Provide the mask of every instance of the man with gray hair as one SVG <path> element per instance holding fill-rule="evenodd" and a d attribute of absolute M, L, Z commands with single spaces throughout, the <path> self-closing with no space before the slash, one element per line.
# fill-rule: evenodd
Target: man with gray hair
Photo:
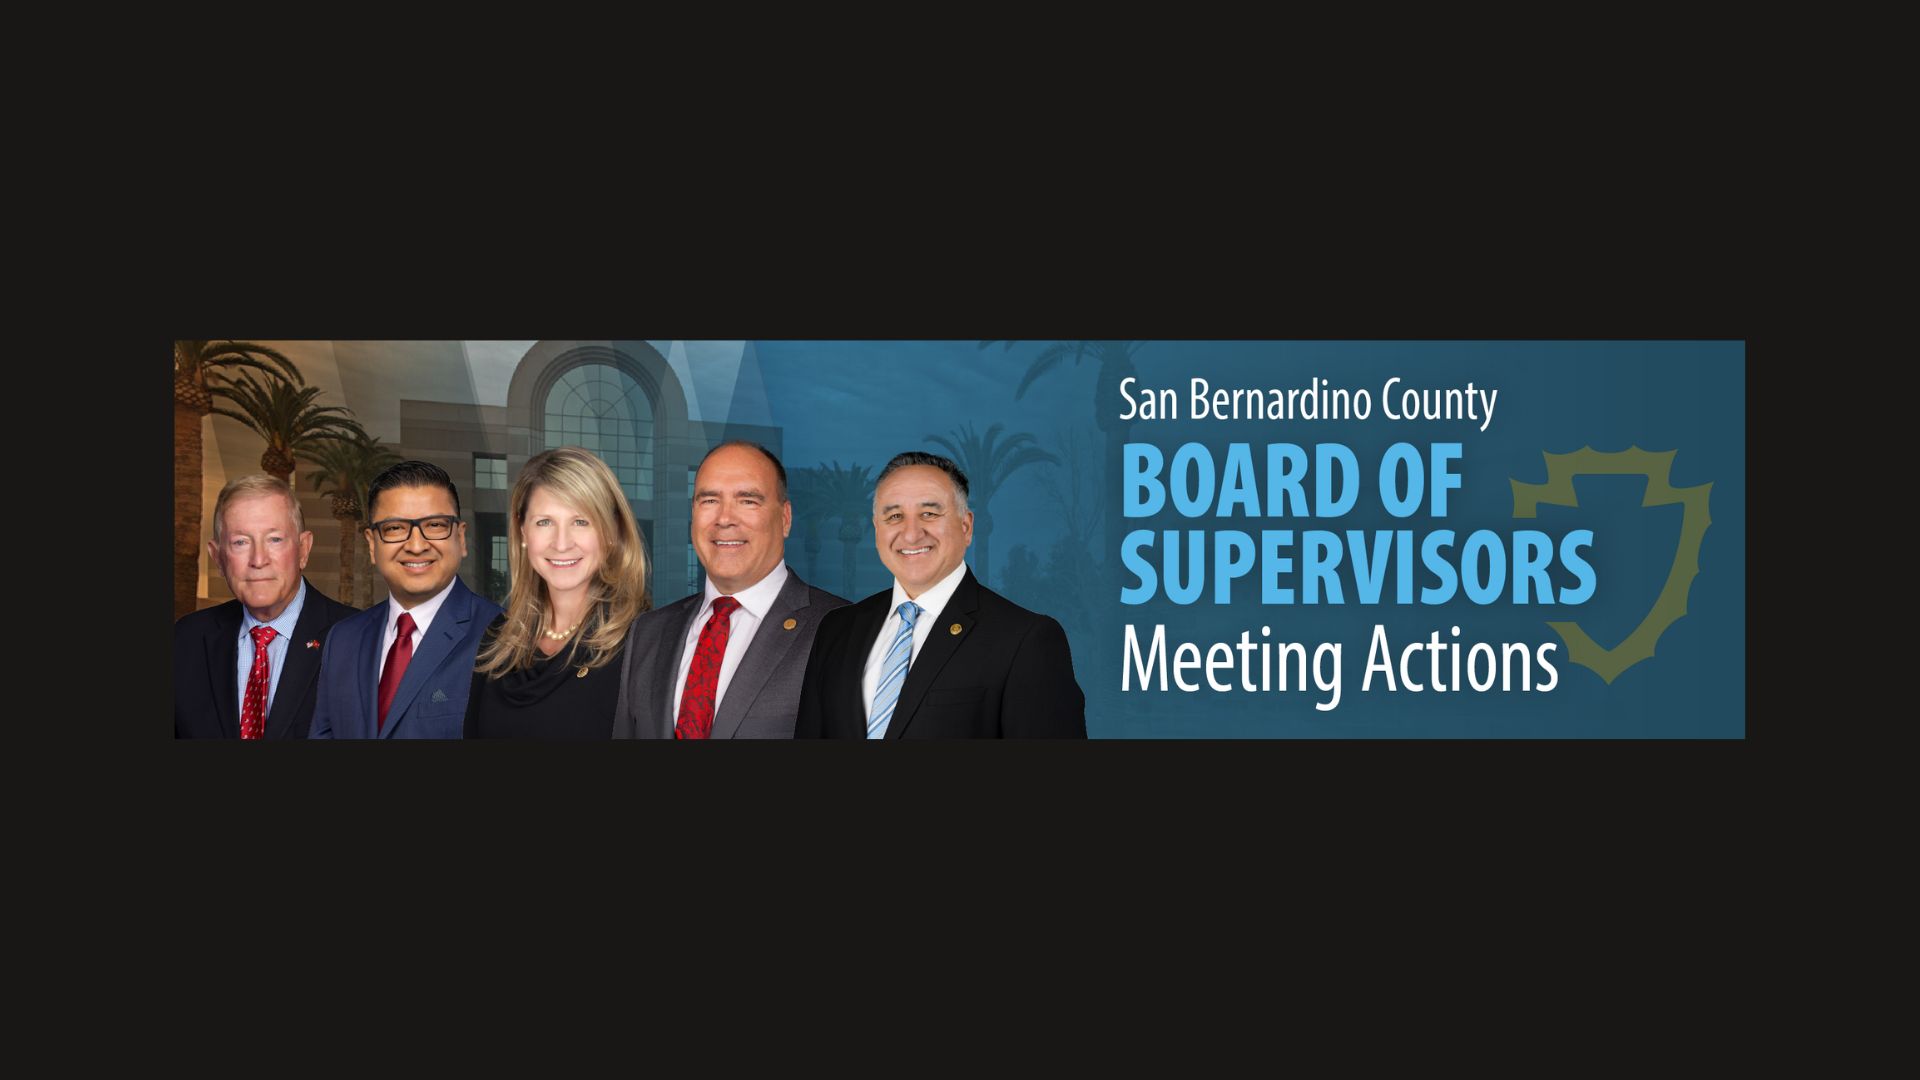
<path fill-rule="evenodd" d="M 1003 737 L 1086 738 L 1084 695 L 1074 678 L 1068 640 L 1057 620 L 1022 608 L 980 584 L 963 562 L 973 527 L 966 476 L 952 460 L 930 453 L 906 452 L 892 458 L 877 477 L 873 517 L 878 555 L 895 577 L 893 588 L 827 614 L 817 633 L 804 678 L 795 736 L 880 739 Z"/>
<path fill-rule="evenodd" d="M 223 487 L 215 504 L 209 554 L 237 599 L 186 615 L 175 624 L 173 666 L 176 738 L 305 739 L 313 716 L 322 643 L 330 627 L 356 610 L 319 593 L 302 575 L 313 546 L 313 534 L 305 529 L 297 498 L 287 482 L 263 473 L 237 478 Z"/>

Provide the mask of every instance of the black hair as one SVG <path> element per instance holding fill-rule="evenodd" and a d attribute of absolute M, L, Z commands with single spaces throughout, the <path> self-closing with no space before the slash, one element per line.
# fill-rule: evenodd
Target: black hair
<path fill-rule="evenodd" d="M 407 487 L 443 487 L 451 496 L 458 517 L 460 507 L 458 492 L 450 475 L 438 466 L 425 461 L 407 460 L 394 465 L 381 472 L 368 486 L 366 499 L 363 504 L 365 515 L 370 524 L 374 519 L 373 510 L 379 494 L 386 490 Z"/>
<path fill-rule="evenodd" d="M 939 469 L 947 475 L 955 486 L 962 506 L 968 501 L 969 487 L 967 477 L 953 460 L 943 456 L 921 451 L 910 451 L 898 454 L 888 461 L 874 480 L 875 488 L 892 472 L 907 466 L 929 466 Z"/>

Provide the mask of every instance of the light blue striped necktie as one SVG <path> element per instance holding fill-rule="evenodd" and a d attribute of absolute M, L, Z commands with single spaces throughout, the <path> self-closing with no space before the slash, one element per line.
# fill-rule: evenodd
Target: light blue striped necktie
<path fill-rule="evenodd" d="M 915 621 L 922 609 L 910 601 L 899 605 L 898 612 L 902 623 L 881 665 L 882 676 L 877 686 L 867 726 L 867 739 L 884 738 L 888 723 L 895 709 L 911 658 Z"/>

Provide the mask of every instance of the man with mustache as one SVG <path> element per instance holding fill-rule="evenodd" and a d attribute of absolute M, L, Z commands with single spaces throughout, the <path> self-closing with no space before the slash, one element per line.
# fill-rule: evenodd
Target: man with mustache
<path fill-rule="evenodd" d="M 879 473 L 874 496 L 874 526 L 879 557 L 895 576 L 894 588 L 829 614 L 816 637 L 805 676 L 795 736 L 879 739 L 1014 737 L 1085 738 L 1085 698 L 1074 677 L 1067 638 L 1057 620 L 1022 608 L 978 583 L 963 558 L 972 538 L 973 516 L 967 505 L 968 480 L 954 461 L 928 452 L 897 454 Z"/>

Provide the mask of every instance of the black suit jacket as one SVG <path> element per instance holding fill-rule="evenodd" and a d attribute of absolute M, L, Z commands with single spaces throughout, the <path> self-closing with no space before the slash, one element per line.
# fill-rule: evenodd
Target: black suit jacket
<path fill-rule="evenodd" d="M 978 583 L 969 568 L 910 666 L 884 738 L 1050 737 L 1086 738 L 1084 695 L 1074 677 L 1067 638 L 1057 620 L 1022 608 Z M 820 625 L 808 660 L 794 737 L 866 738 L 866 715 L 861 682 L 866 660 L 891 610 L 891 589 L 827 614 Z"/>
<path fill-rule="evenodd" d="M 237 692 L 238 637 L 243 620 L 243 606 L 238 599 L 186 615 L 175 623 L 173 664 L 175 732 L 177 738 L 239 738 L 239 702 Z M 356 612 L 354 608 L 334 601 L 306 582 L 306 597 L 292 636 L 262 737 L 269 739 L 307 739 L 316 700 L 316 677 L 320 668 L 321 648 L 307 648 L 308 641 L 324 642 L 331 626 Z"/>

